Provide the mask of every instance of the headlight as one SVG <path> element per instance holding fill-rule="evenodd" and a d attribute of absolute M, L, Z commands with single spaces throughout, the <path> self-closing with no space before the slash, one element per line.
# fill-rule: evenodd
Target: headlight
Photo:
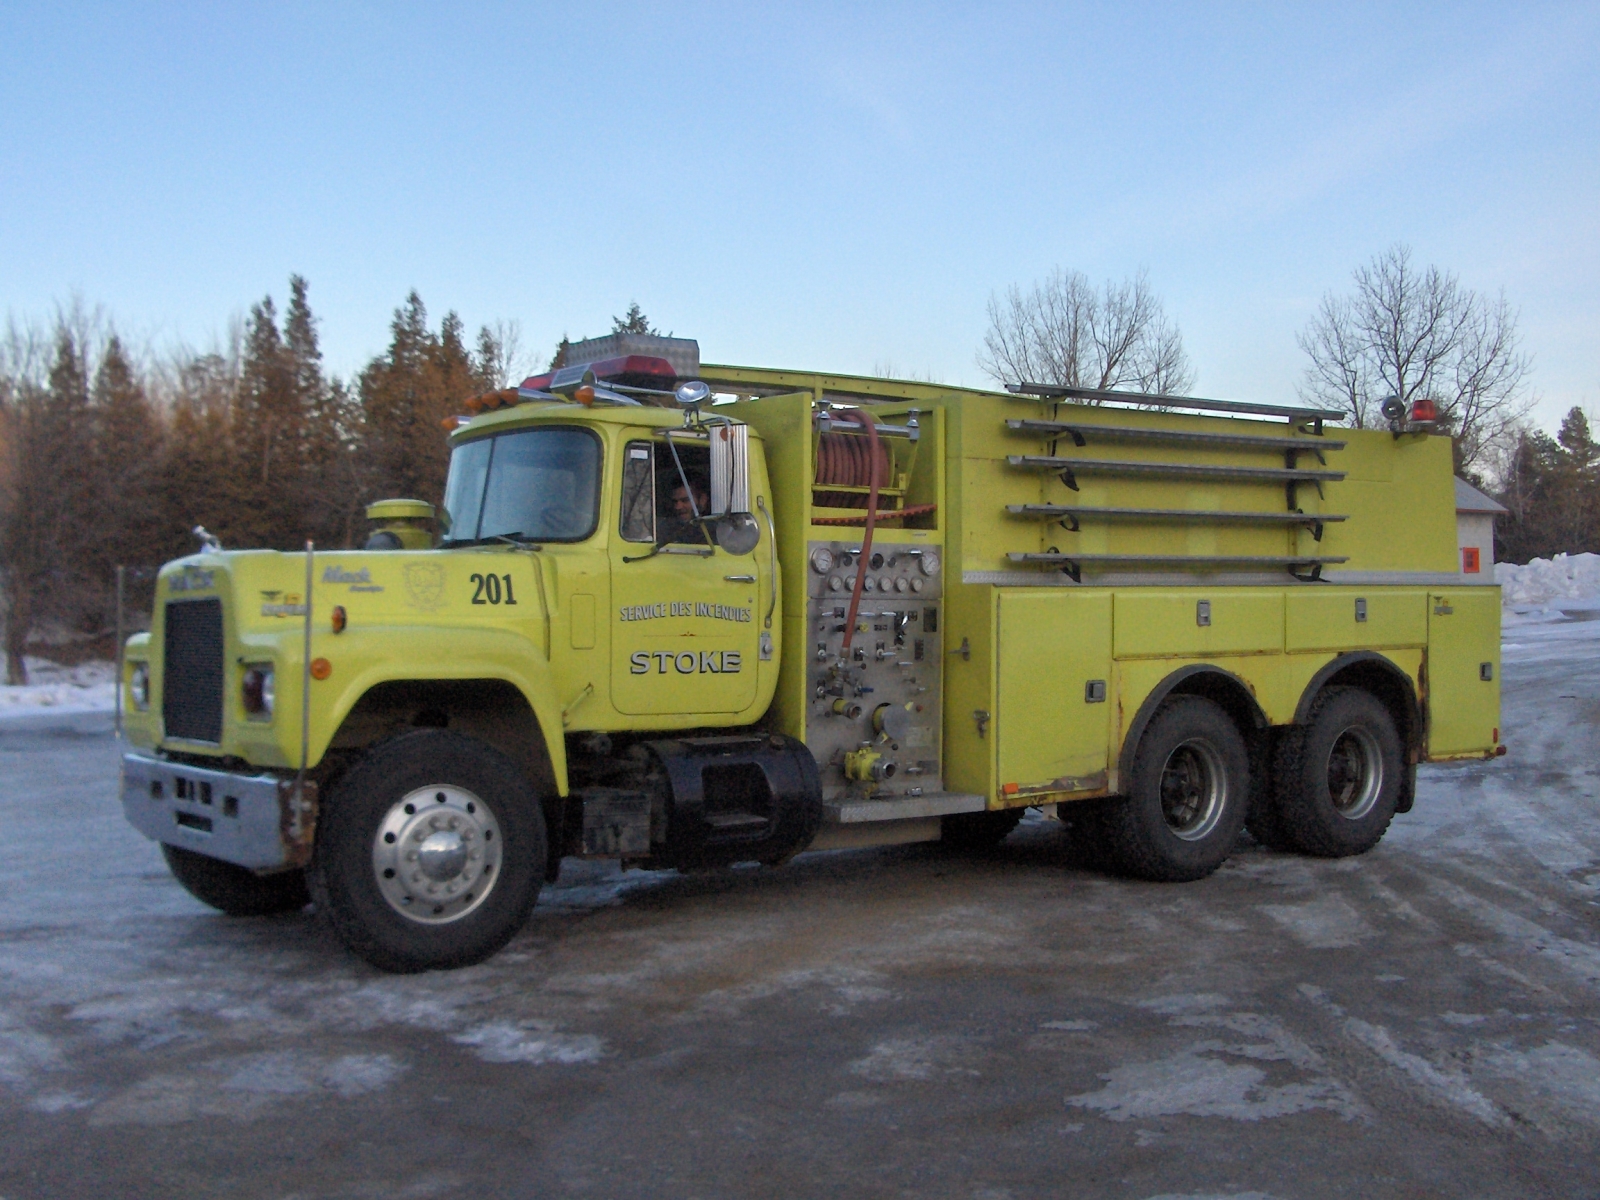
<path fill-rule="evenodd" d="M 270 719 L 274 705 L 274 668 L 270 665 L 254 665 L 246 670 L 241 683 L 241 692 L 243 707 L 249 715 L 263 719 Z"/>
<path fill-rule="evenodd" d="M 145 662 L 134 663 L 127 687 L 134 706 L 141 711 L 149 709 L 149 666 Z"/>

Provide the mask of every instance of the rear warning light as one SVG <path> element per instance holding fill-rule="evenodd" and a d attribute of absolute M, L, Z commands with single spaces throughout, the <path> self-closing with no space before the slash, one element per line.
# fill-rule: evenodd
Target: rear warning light
<path fill-rule="evenodd" d="M 1418 399 L 1413 402 L 1410 410 L 1409 419 L 1412 423 L 1429 424 L 1437 422 L 1439 418 L 1437 406 L 1434 400 L 1425 397 Z"/>
<path fill-rule="evenodd" d="M 598 382 L 629 387 L 670 391 L 675 385 L 677 377 L 672 365 L 664 358 L 642 355 L 628 355 L 581 364 L 576 363 L 592 373 Z M 549 391 L 555 382 L 558 371 L 551 371 L 522 380 L 521 389 L 527 391 Z"/>

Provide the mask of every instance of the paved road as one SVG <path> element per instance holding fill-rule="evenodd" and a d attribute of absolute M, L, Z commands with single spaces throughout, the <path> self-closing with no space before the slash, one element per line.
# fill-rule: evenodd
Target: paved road
<path fill-rule="evenodd" d="M 1210 881 L 1178 887 L 1125 882 L 1089 869 L 1059 822 L 1029 821 L 994 855 L 963 861 L 924 846 L 806 856 L 785 868 L 692 877 L 570 869 L 508 951 L 476 969 L 419 977 L 382 977 L 346 956 L 314 917 L 226 920 L 185 897 L 115 806 L 115 746 L 102 717 L 7 722 L 0 740 L 0 1197 L 733 1197 L 737 1196 L 1243 1198 L 1600 1196 L 1600 624 L 1576 641 L 1529 644 L 1506 665 L 1505 727 L 1514 757 L 1490 766 L 1425 772 L 1417 808 L 1363 859 L 1314 862 L 1246 846 Z"/>

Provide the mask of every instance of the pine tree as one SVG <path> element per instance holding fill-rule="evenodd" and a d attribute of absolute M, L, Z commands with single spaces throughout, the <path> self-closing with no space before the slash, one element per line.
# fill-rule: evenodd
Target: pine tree
<path fill-rule="evenodd" d="M 57 328 L 52 364 L 45 387 L 24 381 L 11 404 L 5 495 L 0 501 L 0 558 L 4 564 L 8 608 L 6 628 L 7 679 L 12 683 L 27 683 L 25 652 L 29 639 L 44 620 L 54 618 L 72 627 L 80 627 L 86 614 L 95 615 L 105 587 L 86 570 L 86 560 L 94 539 L 92 527 L 92 477 L 87 450 L 90 434 L 87 370 L 82 346 L 64 322 Z"/>
<path fill-rule="evenodd" d="M 660 336 L 660 330 L 652 326 L 636 301 L 633 301 L 623 317 L 614 317 L 612 333 L 634 334 Z"/>
<path fill-rule="evenodd" d="M 162 510 L 159 482 L 164 441 L 160 420 L 118 337 L 110 337 L 95 375 L 92 396 L 93 524 L 97 535 L 89 549 L 95 575 L 110 584 L 117 566 L 151 568 L 159 564 Z M 145 588 L 137 588 L 130 600 L 137 605 Z M 109 627 L 112 613 L 107 611 L 101 620 Z M 135 580 L 147 577 L 135 573 Z"/>
<path fill-rule="evenodd" d="M 462 322 L 454 312 L 447 314 L 437 335 L 428 331 L 425 308 L 415 290 L 394 314 L 389 351 L 369 363 L 358 384 L 371 470 L 369 485 L 371 498 L 408 496 L 440 502 L 448 465 L 448 448 L 442 426 L 446 418 L 461 413 L 465 399 L 487 388 L 485 377 L 464 343 Z"/>
<path fill-rule="evenodd" d="M 247 510 L 255 493 L 233 450 L 232 412 L 240 384 L 239 362 L 216 353 L 187 358 L 178 364 L 159 490 L 162 497 L 162 540 L 155 560 L 162 562 L 192 553 L 197 548 L 191 530 L 201 524 L 231 548 L 248 545 L 248 528 L 239 522 L 239 514 Z"/>

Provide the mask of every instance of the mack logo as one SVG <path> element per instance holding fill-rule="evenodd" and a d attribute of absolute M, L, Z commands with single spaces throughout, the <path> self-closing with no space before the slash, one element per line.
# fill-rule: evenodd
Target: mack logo
<path fill-rule="evenodd" d="M 738 673 L 742 670 L 741 651 L 661 652 L 638 651 L 630 655 L 630 673 L 635 675 L 651 673 L 651 660 L 655 659 L 656 673 L 667 674 L 669 663 L 676 674 L 685 675 L 704 673 Z"/>
<path fill-rule="evenodd" d="M 174 592 L 197 590 L 208 590 L 214 588 L 214 571 L 186 566 L 182 573 L 171 577 L 169 583 L 169 591 Z"/>
<path fill-rule="evenodd" d="M 352 571 L 337 565 L 330 565 L 325 568 L 322 578 L 323 584 L 337 584 L 350 585 L 353 592 L 380 592 L 384 589 L 379 585 L 374 585 L 371 580 L 369 569 L 364 567 L 356 571 Z"/>

